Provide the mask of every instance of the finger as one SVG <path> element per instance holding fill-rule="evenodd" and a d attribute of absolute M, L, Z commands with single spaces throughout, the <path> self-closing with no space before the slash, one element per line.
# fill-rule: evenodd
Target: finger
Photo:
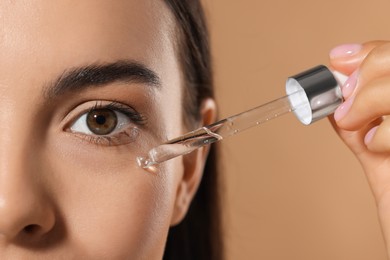
<path fill-rule="evenodd" d="M 390 114 L 390 76 L 386 76 L 374 80 L 358 90 L 355 95 L 346 100 L 335 112 L 334 116 L 338 126 L 345 130 L 354 131 L 359 129 L 382 116 Z"/>
<path fill-rule="evenodd" d="M 359 69 L 359 74 L 358 85 L 364 85 L 368 82 L 381 77 L 389 74 L 390 68 L 390 42 L 386 42 L 376 47 L 369 52 L 364 60 L 363 60 Z"/>
<path fill-rule="evenodd" d="M 329 116 L 328 118 L 336 132 L 342 140 L 358 158 L 361 161 L 365 159 L 369 151 L 364 141 L 365 137 L 369 131 L 371 129 L 381 124 L 382 118 L 377 119 L 366 126 L 356 131 L 350 131 L 339 128 L 333 116 Z"/>
<path fill-rule="evenodd" d="M 376 132 L 372 139 L 372 143 L 369 142 L 367 146 L 364 141 L 365 137 L 371 129 L 381 125 L 376 129 L 382 128 L 383 119 L 379 118 L 361 129 L 357 131 L 349 131 L 339 128 L 333 117 L 328 117 L 336 131 L 344 142 L 353 152 L 363 167 L 378 205 L 385 193 L 389 190 L 390 184 L 390 176 L 388 172 L 390 165 L 388 158 L 389 153 L 377 152 L 371 151 L 377 149 L 373 146 L 377 145 L 373 142 L 383 143 L 384 141 Z M 383 125 L 383 128 L 389 128 L 389 122 L 386 122 L 386 125 Z M 379 138 L 378 139 L 374 141 L 375 138 Z M 371 148 L 367 147 L 373 145 Z"/>
<path fill-rule="evenodd" d="M 361 63 L 360 67 L 353 72 L 345 83 L 342 87 L 342 90 L 344 98 L 350 97 L 360 86 L 364 86 L 368 82 L 381 77 L 385 75 L 389 74 L 390 68 L 390 42 L 386 42 L 376 47 L 369 52 L 366 57 Z"/>
<path fill-rule="evenodd" d="M 365 139 L 365 143 L 370 151 L 380 153 L 390 153 L 390 118 L 385 118 L 381 124 L 375 127 L 374 127 L 366 134 Z"/>
<path fill-rule="evenodd" d="M 373 49 L 386 43 L 386 41 L 373 41 L 362 44 L 364 45 L 352 44 L 346 44 L 338 46 L 331 50 L 329 55 L 330 57 L 330 61 L 331 67 L 335 70 L 347 75 L 349 75 L 356 70 L 365 58 Z"/>

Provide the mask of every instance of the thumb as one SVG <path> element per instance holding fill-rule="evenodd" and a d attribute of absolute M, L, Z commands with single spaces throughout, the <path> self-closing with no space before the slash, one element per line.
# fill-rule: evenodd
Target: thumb
<path fill-rule="evenodd" d="M 330 58 L 330 63 L 333 69 L 347 75 L 349 75 L 358 68 L 361 63 L 370 52 L 373 49 L 387 42 L 385 41 L 372 41 L 362 44 L 346 44 L 340 45 L 332 49 L 329 54 Z"/>

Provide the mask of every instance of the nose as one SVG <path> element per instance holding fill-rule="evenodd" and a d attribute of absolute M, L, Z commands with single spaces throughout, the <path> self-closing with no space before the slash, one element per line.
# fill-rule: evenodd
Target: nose
<path fill-rule="evenodd" d="M 12 241 L 28 238 L 32 240 L 37 240 L 53 228 L 55 221 L 53 212 L 50 210 L 50 206 L 45 203 L 46 199 L 43 194 L 33 193 L 32 189 L 23 184 L 21 180 L 14 180 L 18 178 L 13 177 L 13 180 L 4 181 L 9 185 L 6 189 L 2 183 L 2 189 L 0 192 L 0 235 L 7 239 L 5 240 Z M 6 178 L 1 178 L 1 182 Z"/>
<path fill-rule="evenodd" d="M 3 153 L 4 150 L 0 149 L 0 241 L 5 240 L 9 242 L 16 242 L 23 241 L 36 242 L 41 240 L 55 226 L 55 215 L 49 197 L 45 191 L 45 181 L 36 169 L 37 165 L 26 159 L 26 153 L 21 149 L 9 149 L 7 153 Z"/>

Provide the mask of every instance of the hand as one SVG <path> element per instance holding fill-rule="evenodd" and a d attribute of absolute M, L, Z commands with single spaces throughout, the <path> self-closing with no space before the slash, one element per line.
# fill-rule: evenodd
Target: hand
<path fill-rule="evenodd" d="M 390 257 L 390 117 L 386 117 L 390 112 L 390 42 L 382 41 L 376 41 L 358 45 L 342 45 L 332 50 L 330 54 L 330 62 L 334 69 L 350 76 L 342 88 L 345 101 L 330 119 L 335 129 L 341 138 L 357 157 L 363 167 L 377 204 L 379 217 L 387 247 L 388 254 Z"/>

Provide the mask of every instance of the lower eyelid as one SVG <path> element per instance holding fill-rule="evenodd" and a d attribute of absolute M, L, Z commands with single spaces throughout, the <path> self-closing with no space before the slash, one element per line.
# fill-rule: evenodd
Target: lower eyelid
<path fill-rule="evenodd" d="M 96 145 L 113 146 L 125 145 L 129 144 L 133 142 L 138 138 L 140 131 L 137 127 L 131 126 L 130 126 L 119 132 L 115 133 L 111 135 L 90 135 L 77 132 L 72 132 L 74 135 L 84 140 Z"/>

